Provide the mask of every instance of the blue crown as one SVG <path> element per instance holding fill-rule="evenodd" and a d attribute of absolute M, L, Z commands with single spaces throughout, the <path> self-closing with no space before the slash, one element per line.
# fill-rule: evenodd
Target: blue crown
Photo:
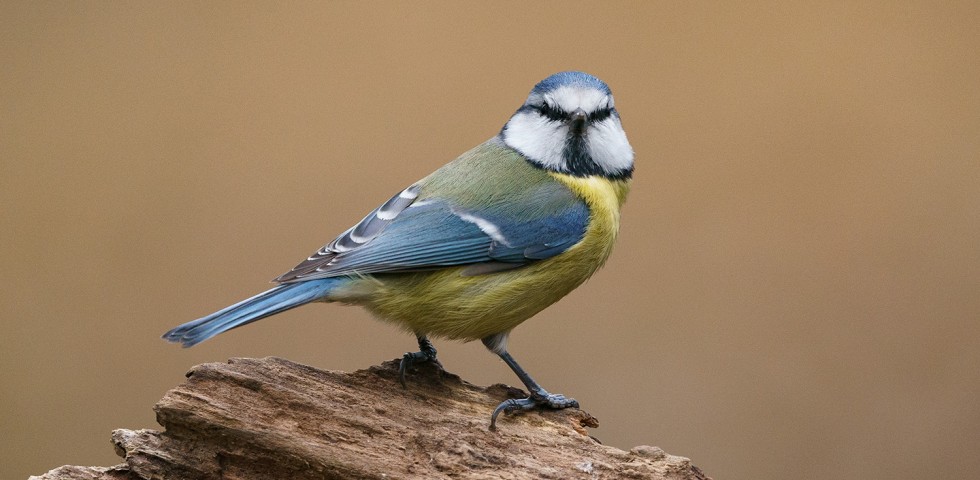
<path fill-rule="evenodd" d="M 531 93 L 535 93 L 542 94 L 563 86 L 577 86 L 597 89 L 607 94 L 611 94 L 611 91 L 607 84 L 594 76 L 583 72 L 575 71 L 567 71 L 554 74 L 541 81 L 533 88 Z"/>

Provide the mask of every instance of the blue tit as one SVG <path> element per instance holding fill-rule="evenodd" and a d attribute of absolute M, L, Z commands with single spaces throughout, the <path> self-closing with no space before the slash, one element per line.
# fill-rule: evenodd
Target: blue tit
<path fill-rule="evenodd" d="M 493 429 L 498 415 L 540 407 L 556 409 L 579 406 L 574 399 L 545 391 L 507 352 L 507 337 L 516 326 L 558 300 L 586 281 L 608 258 L 619 229 L 620 211 L 630 187 L 634 154 L 623 129 L 610 88 L 593 75 L 573 71 L 554 74 L 537 84 L 498 134 L 390 198 L 362 220 L 288 272 L 275 279 L 276 287 L 212 314 L 174 328 L 162 338 L 189 347 L 229 330 L 310 302 L 336 302 L 363 306 L 379 318 L 415 334 L 421 351 L 404 354 L 401 365 L 401 380 L 413 362 L 436 362 L 436 351 L 428 337 L 469 341 L 479 339 L 514 371 L 530 392 L 529 398 L 507 400 L 496 408 L 490 420 Z"/>

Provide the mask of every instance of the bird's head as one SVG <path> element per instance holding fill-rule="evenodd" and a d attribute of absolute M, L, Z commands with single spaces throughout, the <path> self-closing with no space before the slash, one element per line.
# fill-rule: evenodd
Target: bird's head
<path fill-rule="evenodd" d="M 599 175 L 609 178 L 630 178 L 633 170 L 633 151 L 626 137 L 609 87 L 596 77 L 582 72 L 559 72 L 541 81 L 533 88 L 524 104 L 514 114 L 501 131 L 500 135 L 505 144 L 521 153 L 535 164 L 548 170 L 579 176 Z"/>

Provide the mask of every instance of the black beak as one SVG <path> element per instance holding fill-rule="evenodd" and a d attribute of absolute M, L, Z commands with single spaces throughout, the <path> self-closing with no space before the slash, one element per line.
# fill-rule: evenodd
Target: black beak
<path fill-rule="evenodd" d="M 572 131 L 577 135 L 581 135 L 584 133 L 587 123 L 587 114 L 583 109 L 579 108 L 570 114 L 570 119 L 571 117 L 570 123 Z"/>

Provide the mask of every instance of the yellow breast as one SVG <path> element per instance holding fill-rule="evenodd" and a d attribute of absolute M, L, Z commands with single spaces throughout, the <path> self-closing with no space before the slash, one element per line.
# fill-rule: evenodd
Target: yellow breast
<path fill-rule="evenodd" d="M 620 210 L 627 197 L 630 187 L 630 180 L 611 180 L 597 176 L 585 177 L 578 177 L 562 174 L 552 173 L 551 175 L 569 188 L 586 202 L 590 210 L 590 222 L 582 241 L 571 248 L 578 250 L 586 250 L 598 259 L 595 267 L 589 275 L 607 260 L 618 233 L 620 221 Z"/>

